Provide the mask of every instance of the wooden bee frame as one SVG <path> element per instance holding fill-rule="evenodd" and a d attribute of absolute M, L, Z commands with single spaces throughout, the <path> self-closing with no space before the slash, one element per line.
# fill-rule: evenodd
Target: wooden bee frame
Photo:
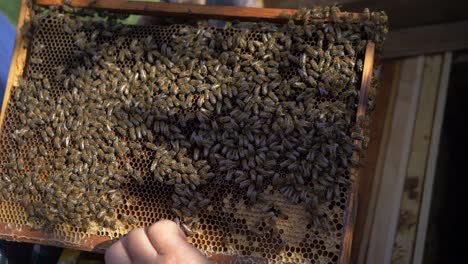
<path fill-rule="evenodd" d="M 74 0 L 71 5 L 75 7 L 92 8 L 120 12 L 150 15 L 181 17 L 191 17 L 209 19 L 238 20 L 247 21 L 265 21 L 281 23 L 288 21 L 279 14 L 293 14 L 297 10 L 285 9 L 257 8 L 237 7 L 207 6 L 145 2 L 136 2 L 120 0 Z M 66 247 L 89 251 L 103 252 L 112 242 L 106 236 L 91 235 L 73 242 L 67 242 L 55 240 L 47 233 L 33 230 L 27 226 L 13 225 L 0 223 L 0 238 L 8 240 L 44 244 Z M 24 47 L 25 41 L 22 36 L 21 29 L 25 21 L 29 20 L 30 12 L 26 4 L 27 0 L 23 0 L 18 25 L 14 49 L 0 117 L 0 132 L 3 127 L 7 107 L 12 91 L 17 84 L 20 76 L 22 76 L 25 67 L 28 50 Z M 357 193 L 358 189 L 356 178 L 359 173 L 358 169 L 351 172 L 352 183 L 350 187 L 348 203 L 346 206 L 341 249 L 339 263 L 349 263 L 355 218 L 358 201 Z M 359 96 L 359 103 L 356 115 L 358 120 L 365 115 L 368 95 L 373 71 L 375 44 L 369 41 L 366 48 L 363 73 Z M 211 255 L 212 260 L 221 263 L 227 263 L 235 260 L 237 256 L 219 255 Z M 37 5 L 61 5 L 61 0 L 36 0 Z M 359 18 L 361 14 L 353 14 L 354 18 Z M 360 141 L 356 139 L 355 144 L 360 145 Z"/>

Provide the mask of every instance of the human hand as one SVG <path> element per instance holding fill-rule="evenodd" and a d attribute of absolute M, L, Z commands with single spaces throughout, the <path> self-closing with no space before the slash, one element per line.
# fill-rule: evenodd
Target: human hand
<path fill-rule="evenodd" d="M 171 263 L 192 263 L 194 264 L 209 263 L 208 259 L 194 247 L 186 241 L 186 236 L 176 223 L 169 220 L 162 220 L 146 228 L 140 228 L 132 231 L 112 245 L 105 253 L 105 262 L 108 264 L 122 264 Z"/>

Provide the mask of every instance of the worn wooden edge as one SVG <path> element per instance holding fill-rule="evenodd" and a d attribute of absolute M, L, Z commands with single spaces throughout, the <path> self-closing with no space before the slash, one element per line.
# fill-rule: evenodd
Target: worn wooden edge
<path fill-rule="evenodd" d="M 55 246 L 59 246 L 77 249 L 87 251 L 91 251 L 104 252 L 106 246 L 102 246 L 108 239 L 107 237 L 94 235 L 89 236 L 78 242 L 68 242 L 60 240 L 45 232 L 35 231 L 27 226 L 21 226 L 4 223 L 0 223 L 0 238 L 9 241 L 36 243 Z M 26 41 L 21 34 L 21 30 L 26 20 L 29 20 L 31 15 L 30 10 L 26 4 L 27 0 L 22 0 L 17 27 L 14 49 L 13 52 L 6 86 L 0 116 L 0 131 L 2 130 L 8 104 L 11 98 L 11 94 L 24 72 L 28 50 L 25 46 Z"/>
<path fill-rule="evenodd" d="M 9 225 L 11 224 L 0 223 L 0 239 L 15 242 L 23 242 L 67 248 L 76 250 L 100 253 L 104 253 L 117 239 L 109 239 L 109 237 L 97 235 L 89 235 L 82 238 L 78 238 L 74 241 L 64 241 L 49 233 L 34 230 L 27 226 Z M 209 254 L 207 257 L 215 263 L 224 264 L 232 263 L 236 261 L 254 263 L 267 263 L 267 260 L 263 258 L 257 257 L 238 255 L 216 254 Z"/>
<path fill-rule="evenodd" d="M 75 241 L 64 241 L 50 233 L 40 231 L 36 231 L 27 226 L 21 226 L 10 224 L 0 223 L 0 238 L 4 240 L 16 242 L 23 242 L 62 247 L 86 251 L 92 251 L 102 253 L 114 242 L 107 237 L 96 235 L 90 235 L 83 238 L 76 239 Z"/>
<path fill-rule="evenodd" d="M 425 179 L 425 173 L 427 166 L 427 161 L 432 133 L 432 128 L 440 81 L 443 58 L 443 54 L 430 55 L 426 57 L 423 71 L 422 88 L 420 93 L 412 139 L 404 186 L 404 190 L 400 207 L 400 212 L 392 256 L 392 263 L 409 264 L 413 254 L 417 223 L 420 209 L 420 203 L 422 195 L 422 189 Z"/>
<path fill-rule="evenodd" d="M 396 228 L 398 223 L 399 211 L 410 148 L 410 143 L 412 137 L 417 104 L 421 87 L 422 74 L 424 63 L 424 56 L 419 56 L 406 59 L 402 62 L 401 73 L 398 88 L 398 93 L 396 98 L 394 115 L 390 129 L 389 146 L 384 150 L 386 151 L 380 183 L 378 187 L 378 192 L 370 235 L 369 243 L 366 256 L 366 263 L 380 263 L 385 264 L 390 263 L 394 243 Z"/>
<path fill-rule="evenodd" d="M 423 263 L 424 249 L 426 238 L 427 226 L 429 221 L 429 217 L 434 180 L 436 169 L 439 145 L 444 115 L 451 68 L 452 60 L 452 53 L 447 51 L 444 55 L 442 70 L 438 94 L 432 129 L 432 134 L 427 165 L 425 173 L 425 177 L 419 215 L 416 233 L 417 231 L 413 257 L 413 264 L 419 264 Z"/>
<path fill-rule="evenodd" d="M 10 225 L 4 223 L 0 223 L 0 238 L 4 240 L 15 242 L 23 242 L 67 248 L 76 250 L 100 253 L 104 253 L 117 239 L 112 239 L 112 240 L 105 236 L 95 235 L 90 235 L 83 238 L 76 239 L 75 241 L 64 241 L 52 235 L 52 234 L 40 231 L 36 231 L 27 226 Z M 236 256 L 221 254 L 211 254 L 207 256 L 213 263 L 225 264 L 232 263 L 236 261 L 244 262 L 248 260 L 251 263 L 268 263 L 265 259 L 257 257 L 245 256 L 236 255 Z"/>
<path fill-rule="evenodd" d="M 376 92 L 376 109 L 371 115 L 371 120 L 369 132 L 370 143 L 365 153 L 364 166 L 360 171 L 358 180 L 358 189 L 359 205 L 357 208 L 357 213 L 355 223 L 355 227 L 353 233 L 352 255 L 351 263 L 357 263 L 360 249 L 367 242 L 366 229 L 367 229 L 366 222 L 369 215 L 371 214 L 373 206 L 372 199 L 373 195 L 372 190 L 375 182 L 378 182 L 378 162 L 382 155 L 380 154 L 385 147 L 386 137 L 385 127 L 386 127 L 393 111 L 393 99 L 395 96 L 395 85 L 399 72 L 399 65 L 397 60 L 387 60 L 382 62 L 381 71 L 379 77 L 379 87 Z"/>
<path fill-rule="evenodd" d="M 424 54 L 459 50 L 468 49 L 468 34 L 466 34 L 468 26 L 468 20 L 432 25 L 427 25 L 415 27 L 405 28 L 394 30 L 390 30 L 385 41 L 382 56 L 384 58 L 395 58 L 413 56 Z"/>
<path fill-rule="evenodd" d="M 368 200 L 368 204 L 364 221 L 362 224 L 355 232 L 361 231 L 361 236 L 360 240 L 355 240 L 358 244 L 354 245 L 356 249 L 355 253 L 356 255 L 353 263 L 361 264 L 366 263 L 366 256 L 368 247 L 375 213 L 378 194 L 378 190 L 380 185 L 382 173 L 385 162 L 386 154 L 386 150 L 389 144 L 391 131 L 391 125 L 393 121 L 395 108 L 395 104 L 398 92 L 398 87 L 401 71 L 401 60 L 395 60 L 393 64 L 395 68 L 393 73 L 387 78 L 393 80 L 387 89 L 392 91 L 386 99 L 387 107 L 385 110 L 381 139 L 379 143 L 374 173 L 372 175 L 372 182 Z"/>
<path fill-rule="evenodd" d="M 12 90 L 13 90 L 15 85 L 17 85 L 19 78 L 22 76 L 25 65 L 27 54 L 27 50 L 24 46 L 26 40 L 22 37 L 21 30 L 24 24 L 24 22 L 30 18 L 30 11 L 26 4 L 26 0 L 22 0 L 22 3 L 18 21 L 16 33 L 15 42 L 9 70 L 8 78 L 5 89 L 0 116 L 0 133 L 2 128 L 6 113 L 8 103 L 10 99 Z"/>
<path fill-rule="evenodd" d="M 352 169 L 351 174 L 351 186 L 349 192 L 348 200 L 345 213 L 344 230 L 344 235 L 340 258 L 340 263 L 344 264 L 350 262 L 351 258 L 353 235 L 354 226 L 355 222 L 358 203 L 357 189 L 358 185 L 359 169 Z M 375 43 L 369 41 L 366 47 L 364 62 L 363 75 L 362 75 L 358 107 L 356 115 L 356 122 L 359 123 L 361 118 L 365 116 L 368 99 L 368 92 L 369 92 L 372 79 L 374 65 L 375 49 Z M 361 140 L 355 140 L 353 143 L 361 149 L 362 144 Z M 359 159 L 359 153 L 355 152 L 352 158 Z M 362 136 L 363 134 L 362 128 L 360 132 Z"/>
<path fill-rule="evenodd" d="M 102 253 L 115 241 L 105 236 L 95 235 L 90 235 L 74 242 L 64 241 L 44 232 L 32 230 L 30 227 L 24 226 L 20 227 L 4 223 L 0 223 L 0 238 L 9 241 L 35 243 L 69 248 L 86 251 L 91 251 Z M 22 0 L 21 10 L 19 17 L 14 49 L 0 116 L 0 132 L 6 113 L 6 109 L 11 96 L 11 92 L 23 73 L 25 67 L 28 50 L 24 46 L 26 40 L 21 36 L 21 29 L 25 21 L 30 20 L 30 11 L 26 4 L 26 0 Z M 341 250 L 340 263 L 348 263 L 350 259 L 352 236 L 357 203 L 357 185 L 356 180 L 358 170 L 353 170 L 351 175 L 352 179 L 351 187 L 349 193 L 348 205 L 345 215 L 345 231 L 342 249 Z M 374 42 L 369 42 L 366 49 L 363 74 L 359 97 L 359 104 L 357 114 L 357 119 L 365 114 L 367 102 L 367 97 L 371 80 L 374 60 L 375 46 Z M 235 8 L 235 10 L 228 10 L 227 17 L 222 14 L 211 14 L 210 12 L 216 11 L 219 7 L 214 9 L 210 8 L 204 11 L 207 16 L 213 15 L 219 17 L 205 17 L 206 18 L 220 18 L 225 19 L 231 17 L 234 19 L 240 18 L 238 12 L 248 11 L 242 18 L 250 18 L 249 14 L 255 15 L 256 20 L 264 18 L 267 20 L 274 19 L 284 10 L 278 9 L 263 9 L 255 8 L 233 7 L 222 7 L 221 10 L 225 8 Z M 143 14 L 159 14 L 152 9 L 167 5 L 174 6 L 163 3 L 151 3 L 103 0 L 98 0 L 95 7 L 98 9 L 114 10 L 111 8 L 120 2 L 129 4 L 120 6 L 116 10 L 129 12 L 142 10 Z M 171 9 L 162 11 L 165 15 L 185 15 L 192 13 L 188 8 L 195 5 L 182 5 L 183 7 L 177 7 L 174 14 Z M 231 256 L 220 254 L 213 254 L 208 257 L 218 263 L 228 263 L 237 258 L 237 256 Z M 50 5 L 62 4 L 60 0 L 37 0 L 37 4 Z M 88 7 L 92 0 L 78 0 L 73 2 L 74 6 L 79 7 Z M 204 17 L 205 13 L 197 14 L 197 17 Z M 355 141 L 355 144 L 361 144 L 361 141 Z M 103 5 L 97 6 L 98 2 Z M 196 11 L 200 10 L 198 5 Z M 294 12 L 297 10 L 289 10 Z"/>
<path fill-rule="evenodd" d="M 90 8 L 98 10 L 105 10 L 118 13 L 128 13 L 144 15 L 163 16 L 179 17 L 190 18 L 194 15 L 194 18 L 207 19 L 233 20 L 246 21 L 264 21 L 284 23 L 288 21 L 288 18 L 284 17 L 283 14 L 292 15 L 298 11 L 294 9 L 260 8 L 252 7 L 228 6 L 218 6 L 187 4 L 174 4 L 158 2 L 130 1 L 124 0 L 72 0 L 70 6 L 82 8 Z M 62 5 L 62 0 L 35 0 L 36 4 L 43 6 L 58 6 Z M 358 20 L 363 19 L 363 15 L 359 13 L 348 13 L 342 12 L 337 14 L 339 16 L 351 14 L 352 18 Z M 330 21 L 332 18 L 326 18 L 325 21 Z"/>

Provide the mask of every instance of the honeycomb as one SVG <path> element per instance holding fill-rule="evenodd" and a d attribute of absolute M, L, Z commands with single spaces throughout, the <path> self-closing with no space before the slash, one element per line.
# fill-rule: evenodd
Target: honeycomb
<path fill-rule="evenodd" d="M 262 221 L 262 213 L 251 209 L 244 190 L 220 177 L 216 177 L 207 188 L 202 188 L 201 192 L 211 200 L 209 207 L 201 211 L 197 217 L 198 227 L 192 230 L 193 234 L 189 238 L 190 242 L 209 256 L 221 254 L 235 257 L 238 262 L 252 262 L 267 261 L 293 263 L 337 263 L 340 257 L 345 229 L 345 218 L 351 187 L 344 183 L 339 183 L 339 194 L 332 199 L 319 205 L 319 210 L 326 215 L 328 230 L 316 227 L 307 220 L 309 216 L 302 204 L 293 204 L 282 194 L 269 188 L 259 195 L 273 204 L 287 216 L 283 218 L 275 218 L 274 223 Z M 131 180 L 122 187 L 123 203 L 115 208 L 115 219 L 121 219 L 123 215 L 134 216 L 138 221 L 134 223 L 119 222 L 116 229 L 95 225 L 91 225 L 87 230 L 65 223 L 56 225 L 51 232 L 52 240 L 64 243 L 76 243 L 92 235 L 96 235 L 111 239 L 117 238 L 137 227 L 148 226 L 161 219 L 176 219 L 176 215 L 171 211 L 171 197 L 173 190 L 171 186 L 165 185 L 148 176 L 152 161 L 150 151 L 144 150 L 137 154 L 126 157 L 135 169 L 143 172 L 143 185 Z M 71 35 L 63 33 L 62 21 L 57 16 L 47 16 L 42 22 L 40 29 L 34 33 L 30 46 L 46 43 L 47 47 L 36 55 L 44 62 L 41 64 L 27 63 L 25 70 L 25 78 L 41 73 L 50 80 L 52 98 L 57 98 L 66 91 L 62 84 L 54 79 L 57 65 L 72 65 L 74 60 L 73 47 L 75 41 Z M 6 110 L 6 115 L 0 135 L 0 173 L 13 154 L 18 158 L 27 159 L 31 148 L 38 145 L 41 140 L 39 133 L 28 139 L 28 143 L 20 146 L 13 138 L 14 131 L 20 127 L 20 120 L 17 110 L 10 100 Z M 185 25 L 163 25 L 127 26 L 132 29 L 124 38 L 123 47 L 129 47 L 134 39 L 143 39 L 150 35 L 157 44 L 165 43 L 169 44 L 171 39 L 178 34 Z M 12 193 L 0 202 L 0 223 L 17 228 L 30 225 L 25 209 L 16 201 L 21 198 Z M 239 29 L 231 28 L 224 30 L 207 26 L 208 29 L 221 33 L 225 38 L 238 34 Z M 344 90 L 340 91 L 337 97 L 324 96 L 317 98 L 317 103 L 341 101 Z M 299 75 L 297 70 L 293 67 L 280 73 L 284 79 Z M 100 45 L 115 41 L 119 36 L 115 35 L 104 38 L 99 36 L 96 40 Z M 248 34 L 248 40 L 261 40 L 262 31 L 250 30 Z M 354 56 L 348 56 L 355 63 L 363 59 L 363 50 L 358 50 Z M 308 45 L 314 46 L 318 45 L 316 36 L 307 40 Z M 132 61 L 117 62 L 119 67 L 132 66 Z M 348 180 L 353 179 L 349 168 L 342 177 Z M 354 84 L 346 88 L 358 91 L 359 78 Z M 215 174 L 223 174 L 214 168 Z M 26 165 L 25 171 L 33 170 Z M 145 140 L 134 140 L 143 144 Z M 356 67 L 355 71 L 360 73 L 360 69 Z M 259 227 L 253 231 L 252 226 Z M 357 110 L 357 95 L 355 104 Z"/>

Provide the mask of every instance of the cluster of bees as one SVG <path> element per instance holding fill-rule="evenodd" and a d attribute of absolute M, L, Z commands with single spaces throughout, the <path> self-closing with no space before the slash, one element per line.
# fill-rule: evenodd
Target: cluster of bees
<path fill-rule="evenodd" d="M 30 222 L 41 228 L 65 222 L 86 229 L 92 221 L 109 229 L 116 226 L 116 208 L 124 203 L 122 196 L 129 182 L 146 183 L 148 178 L 173 187 L 170 203 L 174 214 L 181 218 L 195 216 L 211 203 L 203 191 L 214 181 L 235 185 L 245 193 L 245 198 L 253 205 L 259 202 L 259 195 L 268 187 L 280 192 L 292 203 L 305 203 L 315 227 L 323 227 L 317 209 L 323 202 L 333 200 L 340 192 L 340 187 L 348 184 L 349 169 L 358 163 L 352 157 L 355 150 L 354 140 L 362 139 L 355 124 L 359 81 L 363 65 L 362 57 L 368 39 L 381 43 L 385 32 L 386 16 L 379 13 L 365 13 L 364 23 L 357 23 L 352 16 L 337 16 L 338 8 L 301 9 L 286 25 L 257 23 L 239 25 L 227 23 L 224 28 L 214 28 L 201 23 L 197 26 L 181 25 L 168 41 L 162 42 L 152 37 L 131 38 L 135 26 L 124 25 L 113 19 L 84 19 L 60 9 L 37 12 L 25 34 L 31 37 L 29 64 L 41 64 L 45 45 L 34 40 L 34 33 L 41 29 L 42 20 L 52 17 L 63 22 L 62 34 L 68 34 L 74 41 L 73 53 L 75 61 L 56 66 L 53 81 L 40 72 L 30 71 L 13 91 L 10 105 L 20 122 L 12 135 L 19 150 L 27 148 L 27 160 L 12 151 L 9 162 L 2 164 L 0 184 L 2 198 L 7 199 L 9 194 L 17 195 L 28 214 Z M 148 168 L 136 168 L 132 162 L 132 157 L 140 156 L 142 152 L 150 153 L 151 161 Z M 53 96 L 51 82 L 58 84 L 63 92 Z M 135 217 L 123 215 L 120 221 L 136 223 Z M 322 21 L 326 16 L 339 23 Z M 260 32 L 253 39 L 251 32 Z"/>

